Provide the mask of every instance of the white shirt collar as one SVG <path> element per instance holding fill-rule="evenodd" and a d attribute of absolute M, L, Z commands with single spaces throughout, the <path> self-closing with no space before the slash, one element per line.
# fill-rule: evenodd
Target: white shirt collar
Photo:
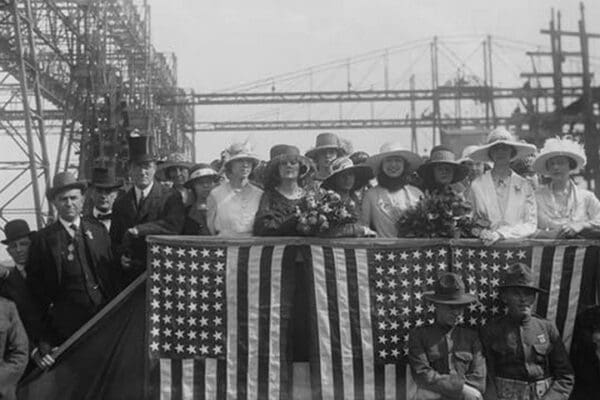
<path fill-rule="evenodd" d="M 134 187 L 136 199 L 136 201 L 139 201 L 143 193 L 143 198 L 147 198 L 154 185 L 154 181 L 152 182 L 151 182 L 149 186 L 142 190 L 135 186 Z"/>
<path fill-rule="evenodd" d="M 69 235 L 73 237 L 75 233 L 71 227 L 72 224 L 74 224 L 79 228 L 81 224 L 81 219 L 78 215 L 73 221 L 69 222 L 60 217 L 58 218 L 60 222 L 69 234 Z"/>
<path fill-rule="evenodd" d="M 111 213 L 110 209 L 108 212 L 103 212 L 99 210 L 95 207 L 94 206 L 92 213 L 94 217 L 99 217 L 97 216 L 109 214 Z"/>

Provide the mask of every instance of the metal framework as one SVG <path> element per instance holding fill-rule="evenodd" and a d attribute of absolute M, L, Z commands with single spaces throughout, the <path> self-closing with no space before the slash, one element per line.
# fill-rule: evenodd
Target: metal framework
<path fill-rule="evenodd" d="M 76 169 L 81 179 L 88 178 L 94 165 L 114 166 L 119 174 L 125 174 L 127 153 L 127 136 L 134 130 L 155 136 L 161 156 L 173 151 L 182 151 L 193 156 L 193 140 L 186 133 L 194 130 L 193 108 L 189 106 L 158 104 L 155 100 L 158 94 L 178 95 L 183 92 L 177 88 L 176 58 L 156 51 L 151 42 L 149 8 L 145 1 L 121 0 L 0 0 L 0 135 L 11 140 L 2 143 L 3 150 L 13 156 L 0 163 L 0 170 L 10 171 L 3 178 L 4 186 L 0 188 L 0 218 L 6 220 L 7 214 L 35 212 L 38 227 L 42 226 L 50 212 L 43 195 L 53 174 L 64 169 Z M 32 189 L 34 202 L 29 205 L 26 195 Z M 14 207 L 20 199 L 27 199 L 18 209 Z M 24 177 L 29 170 L 29 179 Z"/>

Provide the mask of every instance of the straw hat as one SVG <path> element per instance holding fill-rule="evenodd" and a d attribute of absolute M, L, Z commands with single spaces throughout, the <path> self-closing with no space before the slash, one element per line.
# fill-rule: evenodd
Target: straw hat
<path fill-rule="evenodd" d="M 83 181 L 77 180 L 73 174 L 69 172 L 60 172 L 54 176 L 53 181 L 52 187 L 48 188 L 46 194 L 48 199 L 52 201 L 57 194 L 66 190 L 78 188 L 83 192 L 87 187 L 87 182 Z"/>
<path fill-rule="evenodd" d="M 216 183 L 219 179 L 219 174 L 213 169 L 211 165 L 204 163 L 200 163 L 195 165 L 191 168 L 188 180 L 184 183 L 184 187 L 191 189 L 196 181 L 203 178 L 208 178 L 206 177 L 213 179 Z"/>
<path fill-rule="evenodd" d="M 417 154 L 405 149 L 405 148 L 401 143 L 395 142 L 389 142 L 382 145 L 379 153 L 372 156 L 367 160 L 367 164 L 371 167 L 375 175 L 380 171 L 381 164 L 384 159 L 393 156 L 400 156 L 405 160 L 407 169 L 411 171 L 416 170 L 423 162 L 422 158 Z"/>
<path fill-rule="evenodd" d="M 345 172 L 350 171 L 355 175 L 355 183 L 352 190 L 356 190 L 368 184 L 369 180 L 373 178 L 373 170 L 367 165 L 363 164 L 355 165 L 349 157 L 341 157 L 331 163 L 332 173 L 323 181 L 322 186 L 326 188 L 334 188 L 336 177 Z"/>
<path fill-rule="evenodd" d="M 515 153 L 511 159 L 522 158 L 528 155 L 536 152 L 536 146 L 518 141 L 514 138 L 513 134 L 504 128 L 500 127 L 492 130 L 489 134 L 487 138 L 486 144 L 477 147 L 477 149 L 466 155 L 474 161 L 489 162 L 493 162 L 489 156 L 489 152 L 492 147 L 499 144 L 504 144 L 510 146 L 515 149 Z"/>
<path fill-rule="evenodd" d="M 477 301 L 477 297 L 474 296 L 465 292 L 465 286 L 461 277 L 457 274 L 448 272 L 445 272 L 440 274 L 438 279 L 436 280 L 433 292 L 426 292 L 423 294 L 423 298 L 433 303 L 455 305 L 466 305 Z"/>
<path fill-rule="evenodd" d="M 453 169 L 453 178 L 451 183 L 455 183 L 463 180 L 468 176 L 469 168 L 455 161 L 454 153 L 449 149 L 444 146 L 435 146 L 431 151 L 429 160 L 418 168 L 417 172 L 422 179 L 426 182 L 434 183 L 434 179 L 433 170 L 436 165 L 450 165 Z"/>
<path fill-rule="evenodd" d="M 4 231 L 6 238 L 0 242 L 6 244 L 17 240 L 22 238 L 31 236 L 32 232 L 29 227 L 27 221 L 20 219 L 15 219 L 7 222 L 4 228 Z"/>
<path fill-rule="evenodd" d="M 259 161 L 258 156 L 254 153 L 252 148 L 250 144 L 246 142 L 242 143 L 235 143 L 226 148 L 222 153 L 224 159 L 223 168 L 225 168 L 231 162 L 236 160 L 245 159 L 250 159 L 253 163 L 255 168 Z"/>
<path fill-rule="evenodd" d="M 316 139 L 316 143 L 315 147 L 311 149 L 306 152 L 306 156 L 313 159 L 316 158 L 319 151 L 329 149 L 333 149 L 337 150 L 339 156 L 345 155 L 345 151 L 340 140 L 337 135 L 332 133 L 326 132 L 318 135 Z"/>
<path fill-rule="evenodd" d="M 515 287 L 532 289 L 542 293 L 547 293 L 547 291 L 538 287 L 535 283 L 530 267 L 522 263 L 517 263 L 512 265 L 511 265 L 502 278 L 499 286 L 497 287 L 500 289 Z"/>
<path fill-rule="evenodd" d="M 157 179 L 163 181 L 168 179 L 167 174 L 167 170 L 172 167 L 184 168 L 188 170 L 192 167 L 192 163 L 188 161 L 187 157 L 182 153 L 172 153 L 167 156 L 166 160 L 159 165 L 157 167 L 156 175 Z"/>
<path fill-rule="evenodd" d="M 473 162 L 473 160 L 468 156 L 474 151 L 480 147 L 476 145 L 468 145 L 463 149 L 461 158 L 456 162 L 462 163 L 468 161 Z"/>
<path fill-rule="evenodd" d="M 268 177 L 275 173 L 281 162 L 296 158 L 300 164 L 299 178 L 305 177 L 314 167 L 313 162 L 308 158 L 301 155 L 299 149 L 295 146 L 284 144 L 280 144 L 273 146 L 270 150 L 270 159 L 265 169 L 265 176 Z"/>
<path fill-rule="evenodd" d="M 547 161 L 553 157 L 564 156 L 574 161 L 575 165 L 571 170 L 575 172 L 580 170 L 586 165 L 586 158 L 583 147 L 578 143 L 569 138 L 550 138 L 545 141 L 544 146 L 533 162 L 533 169 L 537 172 L 544 175 L 550 175 L 550 173 L 547 169 Z"/>

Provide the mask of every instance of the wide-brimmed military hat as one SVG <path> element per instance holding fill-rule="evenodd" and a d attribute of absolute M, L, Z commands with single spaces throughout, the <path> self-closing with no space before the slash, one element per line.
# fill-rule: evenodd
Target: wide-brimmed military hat
<path fill-rule="evenodd" d="M 345 151 L 342 145 L 342 143 L 338 136 L 332 133 L 326 132 L 318 135 L 316 139 L 315 147 L 312 148 L 306 152 L 306 156 L 310 158 L 315 159 L 318 153 L 323 150 L 331 149 L 335 149 L 340 157 L 341 156 L 345 155 Z"/>
<path fill-rule="evenodd" d="M 213 168 L 210 164 L 200 163 L 195 165 L 191 168 L 188 180 L 184 183 L 184 187 L 190 189 L 193 187 L 194 183 L 201 179 L 207 178 L 212 180 L 217 183 L 220 177 L 218 173 Z"/>
<path fill-rule="evenodd" d="M 5 228 L 4 226 L 5 239 L 0 242 L 6 244 L 22 238 L 31 236 L 32 232 L 29 227 L 28 223 L 24 220 L 20 219 L 15 219 L 17 220 L 12 220 L 6 223 Z"/>
<path fill-rule="evenodd" d="M 324 188 L 335 189 L 335 179 L 341 174 L 345 172 L 352 172 L 355 177 L 355 183 L 352 190 L 356 190 L 367 185 L 370 179 L 374 177 L 372 169 L 367 165 L 363 164 L 355 165 L 349 157 L 342 157 L 335 160 L 331 163 L 332 173 L 323 181 L 322 185 Z"/>
<path fill-rule="evenodd" d="M 547 293 L 547 291 L 538 287 L 534 280 L 534 278 L 530 267 L 523 263 L 515 263 L 508 268 L 502 277 L 498 289 L 504 289 L 514 287 L 533 289 L 534 290 L 543 293 Z"/>
<path fill-rule="evenodd" d="M 82 193 L 87 187 L 87 182 L 85 181 L 77 180 L 71 172 L 66 171 L 64 172 L 60 172 L 55 175 L 53 179 L 53 183 L 51 187 L 46 190 L 46 195 L 49 200 L 53 200 L 57 194 L 66 190 L 73 189 L 81 189 Z"/>
<path fill-rule="evenodd" d="M 436 165 L 449 165 L 454 170 L 452 182 L 453 183 L 459 182 L 465 179 L 469 172 L 468 167 L 455 161 L 455 155 L 451 150 L 444 146 L 435 146 L 431 151 L 429 160 L 418 168 L 417 172 L 422 179 L 426 182 L 433 183 L 434 181 L 433 170 Z"/>
<path fill-rule="evenodd" d="M 465 286 L 462 278 L 458 274 L 447 272 L 443 272 L 439 276 L 434 285 L 434 292 L 425 292 L 422 297 L 431 302 L 440 304 L 459 305 L 464 305 L 479 301 L 475 296 L 465 292 Z"/>
<path fill-rule="evenodd" d="M 296 146 L 284 144 L 278 144 L 270 148 L 270 159 L 266 166 L 264 174 L 265 177 L 271 176 L 276 173 L 276 170 L 282 162 L 289 160 L 296 160 L 300 163 L 299 178 L 303 178 L 314 169 L 314 164 L 309 158 L 302 155 Z"/>
<path fill-rule="evenodd" d="M 99 167 L 95 167 L 92 171 L 92 178 L 90 184 L 91 187 L 110 190 L 111 189 L 116 189 L 120 188 L 123 184 L 122 180 L 117 180 L 115 174 L 115 170 L 111 168 Z"/>
<path fill-rule="evenodd" d="M 475 161 L 488 162 L 493 162 L 490 157 L 489 152 L 492 147 L 501 144 L 508 145 L 514 149 L 512 159 L 525 157 L 530 154 L 534 154 L 536 152 L 536 148 L 534 145 L 517 141 L 513 134 L 506 129 L 501 127 L 492 130 L 487 137 L 486 144 L 482 145 L 467 155 L 470 158 Z"/>

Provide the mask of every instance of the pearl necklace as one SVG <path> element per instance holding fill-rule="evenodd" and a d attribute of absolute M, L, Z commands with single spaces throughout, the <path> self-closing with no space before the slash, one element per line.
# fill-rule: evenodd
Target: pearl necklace
<path fill-rule="evenodd" d="M 570 200 L 572 193 L 571 183 L 567 183 L 567 188 L 558 192 L 553 189 L 552 185 L 551 183 L 549 188 L 551 196 L 552 204 L 552 211 L 554 216 L 563 219 L 571 220 L 573 212 L 573 207 L 570 207 Z M 560 196 L 560 200 L 556 198 Z"/>

